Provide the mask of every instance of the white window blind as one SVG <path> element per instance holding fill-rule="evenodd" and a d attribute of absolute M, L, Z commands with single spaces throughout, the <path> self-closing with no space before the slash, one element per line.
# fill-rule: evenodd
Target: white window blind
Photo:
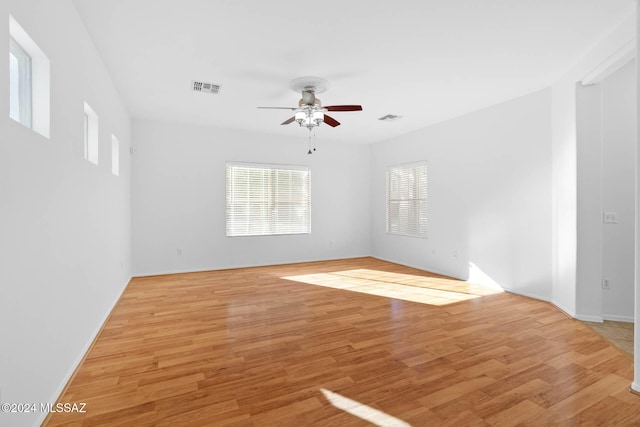
<path fill-rule="evenodd" d="M 277 166 L 254 164 L 242 164 L 226 163 L 226 236 L 276 235 L 283 234 L 310 234 L 310 213 L 311 209 L 310 182 L 310 171 L 309 167 Z"/>
<path fill-rule="evenodd" d="M 420 162 L 389 168 L 387 172 L 387 233 L 423 238 L 427 238 L 427 162 Z"/>

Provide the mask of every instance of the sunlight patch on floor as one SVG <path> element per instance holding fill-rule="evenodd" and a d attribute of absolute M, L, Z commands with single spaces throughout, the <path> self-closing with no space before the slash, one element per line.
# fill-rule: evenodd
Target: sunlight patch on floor
<path fill-rule="evenodd" d="M 439 306 L 472 299 L 501 292 L 501 289 L 448 278 L 424 276 L 367 269 L 356 269 L 334 272 L 310 274 L 305 275 L 284 277 L 284 279 L 310 284 L 386 297 Z"/>
<path fill-rule="evenodd" d="M 325 398 L 335 407 L 359 418 L 381 427 L 411 427 L 411 425 L 397 418 L 387 414 L 381 411 L 328 390 L 322 388 L 321 391 Z"/>

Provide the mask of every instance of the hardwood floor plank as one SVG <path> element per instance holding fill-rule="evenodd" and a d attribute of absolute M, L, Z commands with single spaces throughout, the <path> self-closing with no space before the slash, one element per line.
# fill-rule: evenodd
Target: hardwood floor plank
<path fill-rule="evenodd" d="M 628 381 L 613 374 L 610 374 L 591 385 L 576 392 L 566 399 L 550 407 L 551 411 L 559 415 L 560 419 L 568 419 L 576 417 L 583 411 L 602 400 L 617 390 L 623 389 L 629 386 Z"/>
<path fill-rule="evenodd" d="M 573 425 L 639 425 L 640 397 L 628 392 L 633 375 L 633 361 L 595 332 L 547 303 L 371 258 L 352 259 L 147 277 L 132 280 L 59 402 L 87 402 L 86 413 L 56 413 L 49 416 L 43 426 L 148 426 L 157 425 L 204 426 L 359 426 L 372 425 L 362 416 L 406 426 Z"/>
<path fill-rule="evenodd" d="M 498 427 L 508 427 L 521 425 L 525 425 L 533 419 L 538 418 L 544 411 L 545 409 L 533 403 L 528 400 L 524 400 L 494 415 L 490 416 L 487 420 L 490 425 Z"/>

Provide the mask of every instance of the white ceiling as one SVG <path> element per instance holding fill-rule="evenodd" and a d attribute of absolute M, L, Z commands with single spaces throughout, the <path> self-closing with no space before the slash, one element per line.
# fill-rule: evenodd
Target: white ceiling
<path fill-rule="evenodd" d="M 300 96 L 289 89 L 290 80 L 302 76 L 318 76 L 329 80 L 329 89 L 319 96 L 324 105 L 362 104 L 364 111 L 330 113 L 343 124 L 335 129 L 322 124 L 316 138 L 371 144 L 549 86 L 568 69 L 581 54 L 634 11 L 634 0 L 397 0 L 393 1 L 325 0 L 316 3 L 297 0 L 73 0 L 132 116 L 305 137 L 309 132 L 293 123 L 287 126 L 278 125 L 293 114 L 285 110 L 258 110 L 257 106 L 296 106 Z M 221 84 L 219 95 L 192 92 L 190 87 L 192 79 Z M 386 123 L 377 119 L 387 113 L 403 116 L 401 120 Z"/>

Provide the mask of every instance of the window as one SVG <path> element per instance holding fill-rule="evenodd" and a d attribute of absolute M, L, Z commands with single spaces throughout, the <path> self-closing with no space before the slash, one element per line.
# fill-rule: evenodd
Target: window
<path fill-rule="evenodd" d="M 389 168 L 387 172 L 387 233 L 423 238 L 427 238 L 427 166 L 426 161 Z"/>
<path fill-rule="evenodd" d="M 32 120 L 31 119 L 31 58 L 21 46 L 10 36 L 10 52 L 9 56 L 10 72 L 9 78 L 10 82 L 10 117 L 15 120 L 30 128 Z"/>
<path fill-rule="evenodd" d="M 285 234 L 310 234 L 310 169 L 306 167 L 284 166 L 274 166 L 254 164 L 236 164 L 228 163 L 226 167 L 226 236 L 233 236 L 276 235 Z"/>
<path fill-rule="evenodd" d="M 84 130 L 83 134 L 84 148 L 84 158 L 88 160 L 89 146 L 89 117 L 85 110 L 83 115 L 84 119 Z"/>
<path fill-rule="evenodd" d="M 97 165 L 98 163 L 99 142 L 98 123 L 98 116 L 86 102 L 84 105 L 84 158 L 89 161 Z"/>
<path fill-rule="evenodd" d="M 9 113 L 10 117 L 48 138 L 50 129 L 50 66 L 49 59 L 12 16 L 9 16 Z"/>
<path fill-rule="evenodd" d="M 112 134 L 111 140 L 112 168 L 112 174 L 116 176 L 120 175 L 119 174 L 119 142 L 117 138 L 113 135 Z"/>

